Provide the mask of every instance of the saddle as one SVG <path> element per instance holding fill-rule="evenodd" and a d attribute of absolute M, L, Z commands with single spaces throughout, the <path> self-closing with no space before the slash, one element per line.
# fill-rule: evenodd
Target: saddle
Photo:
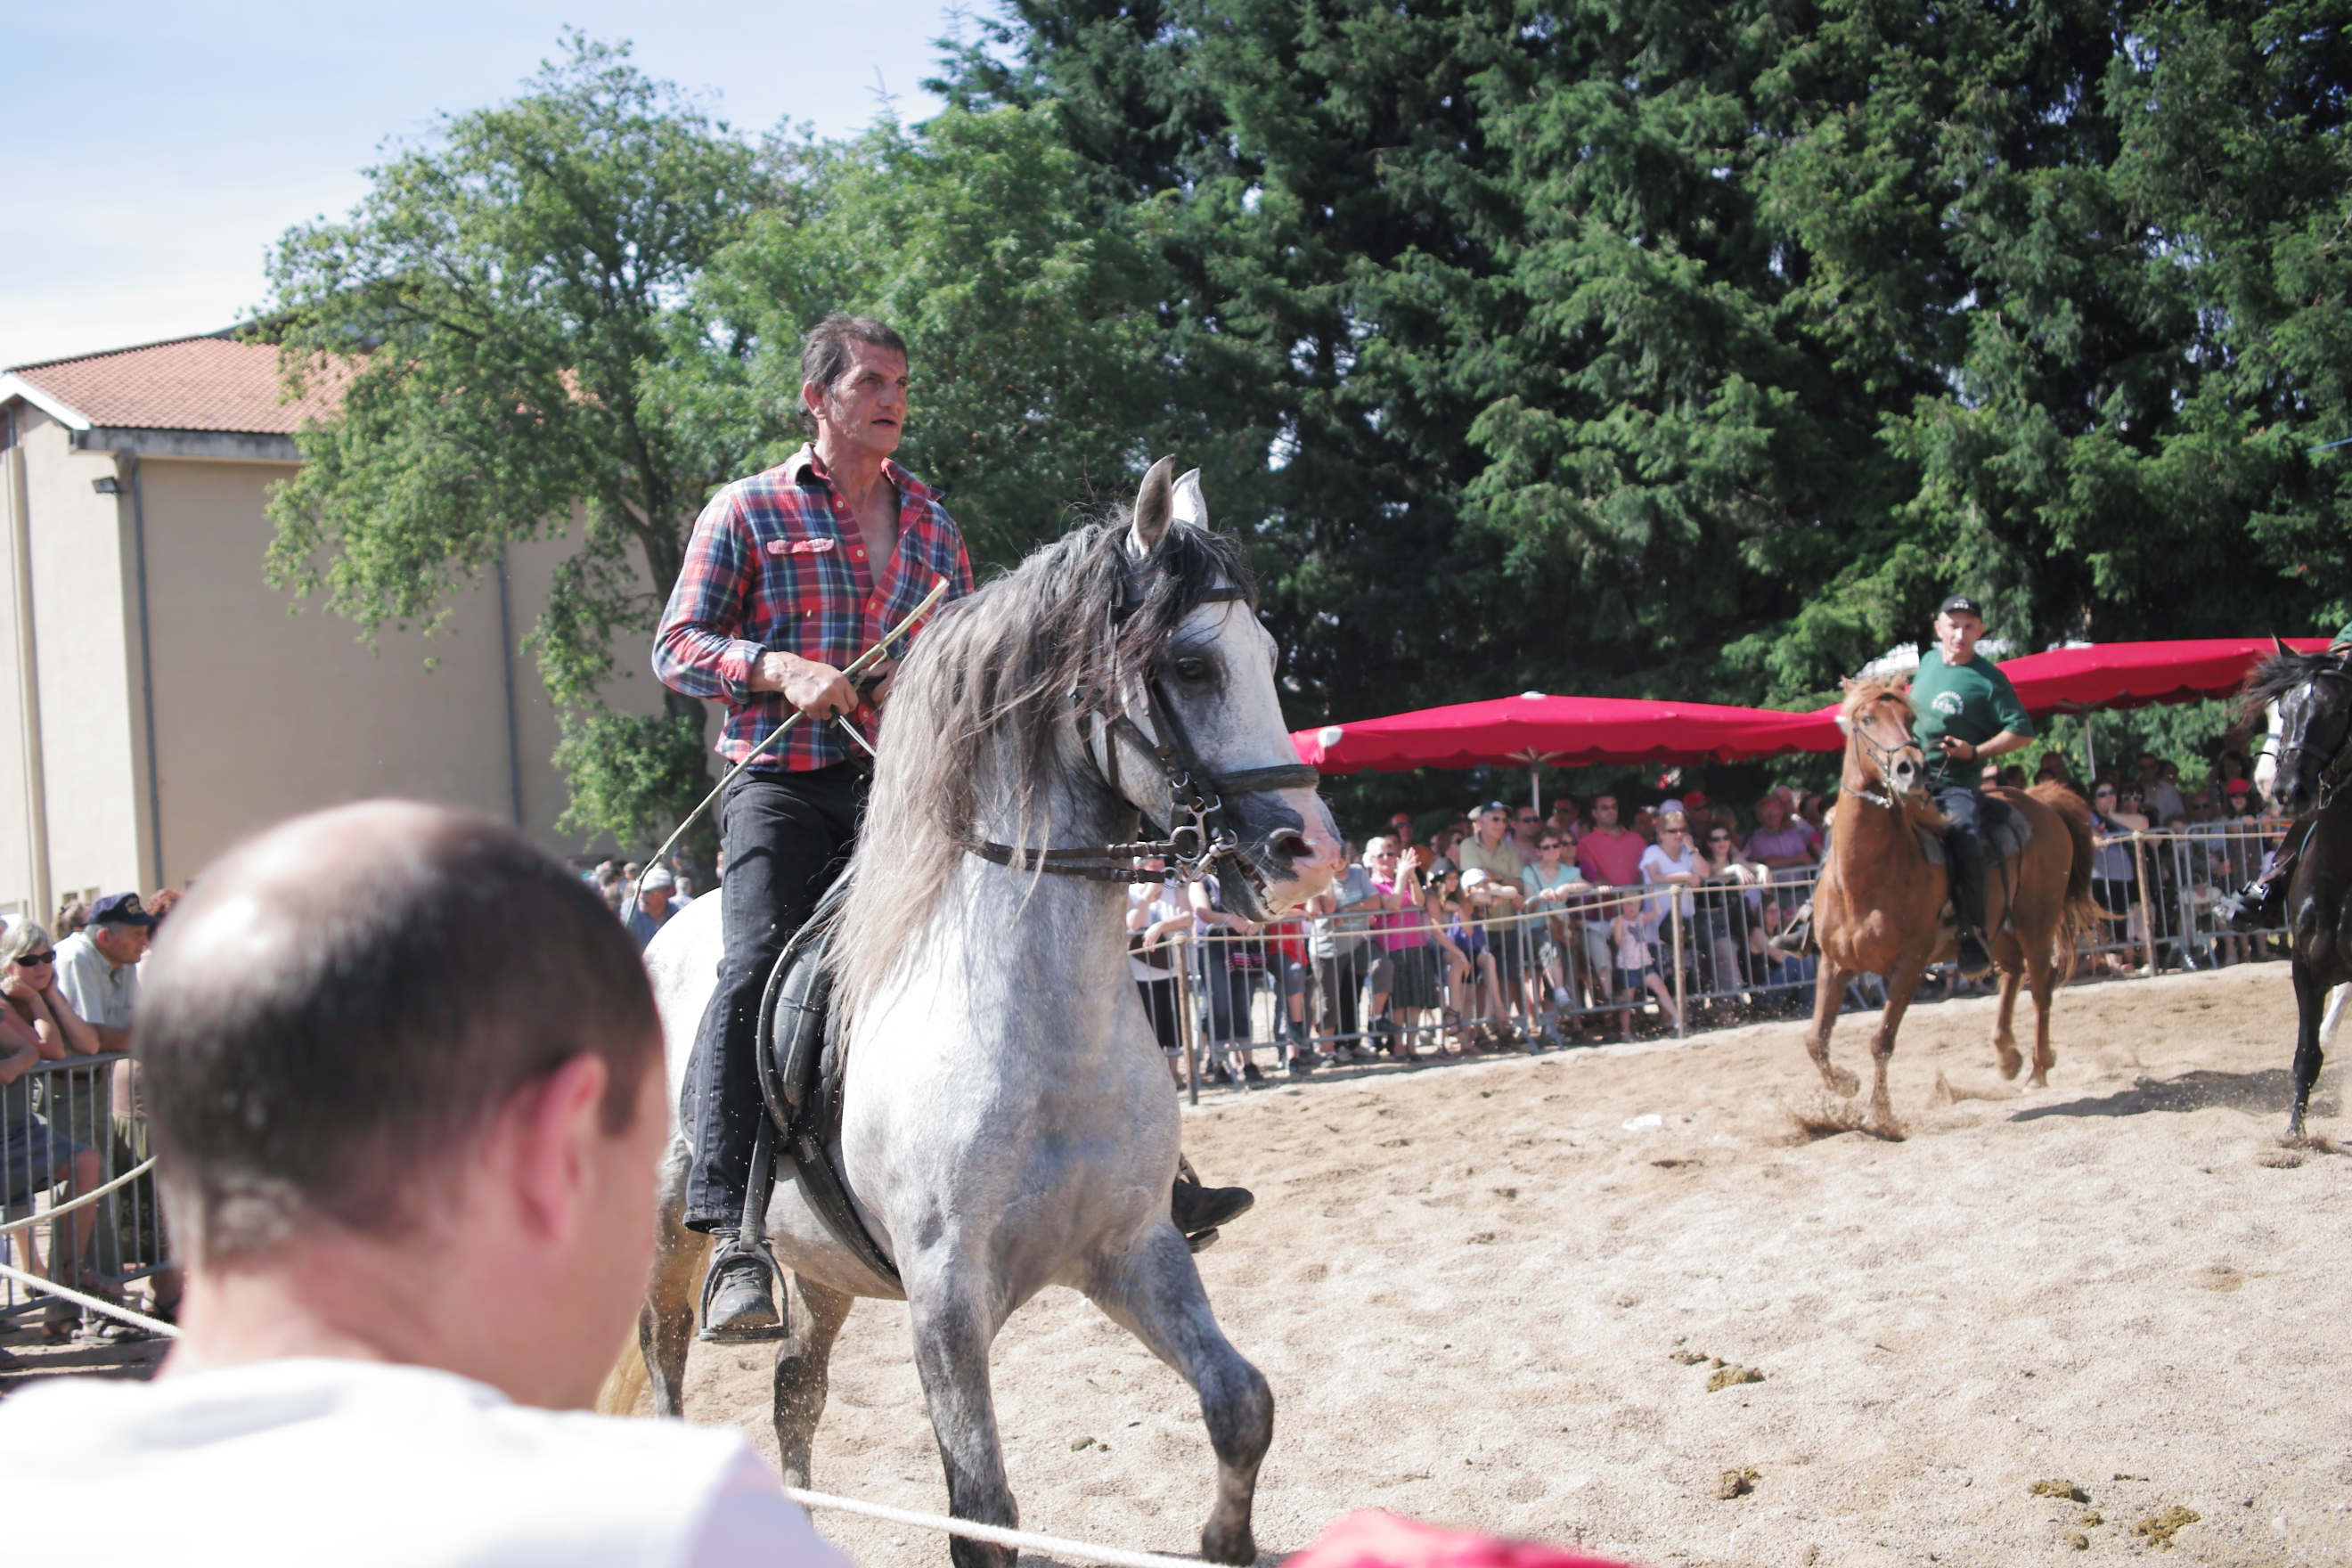
<path fill-rule="evenodd" d="M 1982 795 L 1979 827 L 1985 843 L 1989 863 L 1997 868 L 2022 852 L 2031 837 L 2031 827 L 2025 816 L 2000 795 Z M 1947 856 L 1943 836 L 1923 826 L 1916 828 L 1917 839 L 1925 857 L 1931 865 L 1946 865 Z"/>
<path fill-rule="evenodd" d="M 757 1058 L 763 1100 L 772 1122 L 773 1167 L 762 1171 L 756 1161 L 752 1177 L 760 1212 L 764 1215 L 766 1193 L 779 1169 L 788 1162 L 803 1198 L 834 1238 L 869 1269 L 894 1284 L 901 1283 L 898 1269 L 859 1219 L 835 1152 L 840 1128 L 846 1050 L 831 1026 L 831 975 L 824 962 L 832 924 L 822 910 L 780 955 L 765 987 L 759 1016 Z"/>

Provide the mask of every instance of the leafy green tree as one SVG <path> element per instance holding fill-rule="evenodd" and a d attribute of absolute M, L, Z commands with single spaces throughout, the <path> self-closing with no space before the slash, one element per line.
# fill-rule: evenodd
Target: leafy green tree
<path fill-rule="evenodd" d="M 609 47 L 575 36 L 514 102 L 443 120 L 431 142 L 370 171 L 371 191 L 348 220 L 294 229 L 274 253 L 267 329 L 281 342 L 290 377 L 349 374 L 339 413 L 299 432 L 306 465 L 272 494 L 272 580 L 312 595 L 366 628 L 436 623 L 447 595 L 493 567 L 506 543 L 568 531 L 578 542 L 530 639 L 562 719 L 560 761 L 573 788 L 566 826 L 640 843 L 667 826 L 708 787 L 701 703 L 669 692 L 658 718 L 619 714 L 601 700 L 615 636 L 649 637 L 703 500 L 775 437 L 772 420 L 709 417 L 705 390 L 752 346 L 725 332 L 698 300 L 694 286 L 714 257 L 741 237 L 752 214 L 788 196 L 750 145 Z"/>

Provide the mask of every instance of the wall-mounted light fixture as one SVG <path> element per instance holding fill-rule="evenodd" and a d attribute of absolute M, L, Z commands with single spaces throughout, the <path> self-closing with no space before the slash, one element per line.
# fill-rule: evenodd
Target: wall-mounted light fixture
<path fill-rule="evenodd" d="M 113 496 L 121 494 L 122 488 L 119 479 L 113 477 L 103 477 L 92 480 L 92 489 L 100 495 Z"/>

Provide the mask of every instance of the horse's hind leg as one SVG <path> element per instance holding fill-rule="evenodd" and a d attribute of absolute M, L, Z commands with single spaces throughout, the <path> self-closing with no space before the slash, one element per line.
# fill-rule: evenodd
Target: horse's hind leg
<path fill-rule="evenodd" d="M 698 1280 L 709 1237 L 686 1229 L 682 1224 L 690 1157 L 682 1140 L 674 1140 L 659 1172 L 658 1239 L 646 1301 L 639 1320 L 639 1343 L 649 1376 L 656 1415 L 677 1417 L 683 1415 L 683 1388 L 688 1356 L 695 1328 Z"/>
<path fill-rule="evenodd" d="M 2324 1058 L 2320 1038 L 2327 987 L 2322 984 L 2307 961 L 2298 956 L 2290 963 L 2298 1005 L 2298 1040 L 2293 1061 L 2293 1096 L 2286 1136 L 2291 1140 L 2302 1139 L 2309 1096 L 2322 1068 Z"/>
<path fill-rule="evenodd" d="M 1017 1528 L 1017 1506 L 1005 1476 L 990 1379 L 989 1352 L 997 1326 L 979 1299 L 980 1269 L 950 1262 L 929 1264 L 906 1272 L 915 1358 L 942 1458 L 952 1516 L 982 1523 Z M 1013 1549 L 953 1536 L 950 1549 L 954 1568 L 1014 1568 L 1017 1554 Z"/>
<path fill-rule="evenodd" d="M 2016 969 L 2005 965 L 1999 970 L 1999 988 L 1996 1021 L 1992 1042 L 1996 1051 L 2000 1076 L 2005 1079 L 2014 1079 L 2021 1069 L 2022 1058 L 2017 1047 L 2013 1027 L 2015 1005 L 2023 976 L 2021 965 Z M 2038 1005 L 2042 992 L 2037 986 L 2036 996 Z M 2039 1086 L 2041 1068 L 2037 1066 L 2036 1082 Z"/>
<path fill-rule="evenodd" d="M 1201 1556 L 1212 1562 L 1243 1565 L 1255 1561 L 1252 1515 L 1257 1472 L 1273 1436 L 1273 1398 L 1265 1379 L 1225 1338 L 1215 1321 L 1188 1249 L 1171 1226 L 1160 1223 L 1137 1240 L 1125 1254 L 1108 1263 L 1087 1292 L 1106 1314 L 1130 1331 L 1196 1390 L 1220 1468 L 1216 1498 L 1201 1539 Z"/>
<path fill-rule="evenodd" d="M 2047 1087 L 2049 1070 L 2054 1064 L 2054 1050 L 2050 1042 L 2050 1012 L 2055 987 L 2055 963 L 2045 949 L 2042 955 L 2030 961 L 2028 981 L 2036 1010 L 2033 1072 L 2029 1081 L 2030 1087 L 2038 1089 Z"/>
<path fill-rule="evenodd" d="M 1858 1092 L 1859 1080 L 1852 1071 L 1832 1065 L 1828 1047 L 1845 985 L 1850 976 L 1823 955 L 1820 963 L 1813 1020 L 1806 1038 L 1808 1052 L 1831 1092 L 1847 1099 Z"/>
<path fill-rule="evenodd" d="M 780 1468 L 785 1485 L 808 1488 L 814 1435 L 823 1412 L 829 1385 L 829 1358 L 835 1341 L 855 1302 L 855 1297 L 796 1275 L 793 1280 L 805 1309 L 779 1357 L 774 1371 L 773 1422 L 779 1443 Z"/>

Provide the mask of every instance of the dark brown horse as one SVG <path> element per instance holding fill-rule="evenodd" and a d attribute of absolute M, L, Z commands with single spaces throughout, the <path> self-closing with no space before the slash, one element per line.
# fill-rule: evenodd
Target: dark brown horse
<path fill-rule="evenodd" d="M 2275 700 L 2280 722 L 2276 770 L 2270 789 L 2273 802 L 2291 816 L 2313 817 L 2288 887 L 2286 921 L 2299 1019 L 2287 1136 L 2301 1139 L 2310 1093 L 2323 1064 L 2323 1016 L 2331 988 L 2352 980 L 2352 792 L 2342 788 L 2352 767 L 2352 656 L 2336 649 L 2307 655 L 2283 647 L 2248 678 L 2244 700 L 2252 712 Z"/>
<path fill-rule="evenodd" d="M 1901 1021 L 1927 966 L 1955 956 L 1958 932 L 1945 914 L 1949 887 L 1945 865 L 1931 860 L 1919 841 L 1920 829 L 1940 833 L 1946 822 L 1925 792 L 1926 759 L 1911 731 L 1912 710 L 1904 689 L 1875 681 L 1848 681 L 1840 720 L 1847 739 L 1830 854 L 1814 897 L 1814 920 L 1822 957 L 1809 1051 L 1827 1087 L 1843 1097 L 1858 1091 L 1855 1075 L 1831 1063 L 1828 1045 L 1846 984 L 1861 973 L 1877 973 L 1885 981 L 1886 1005 L 1871 1047 L 1876 1073 L 1865 1127 L 1883 1137 L 1900 1137 L 1888 1096 L 1885 1073 Z M 1987 928 L 2001 985 L 1993 1042 L 2003 1078 L 2015 1078 L 2022 1064 L 2011 1028 L 2021 981 L 2032 989 L 2037 1013 L 2032 1085 L 2042 1087 L 2055 1058 L 2049 1041 L 2049 1010 L 2053 986 L 2070 974 L 2076 938 L 2091 922 L 2090 880 L 2093 849 L 2087 804 L 2063 785 L 2048 783 L 2031 791 L 1990 791 L 2023 816 L 2029 830 L 2023 849 L 2004 863 L 1988 855 Z"/>

